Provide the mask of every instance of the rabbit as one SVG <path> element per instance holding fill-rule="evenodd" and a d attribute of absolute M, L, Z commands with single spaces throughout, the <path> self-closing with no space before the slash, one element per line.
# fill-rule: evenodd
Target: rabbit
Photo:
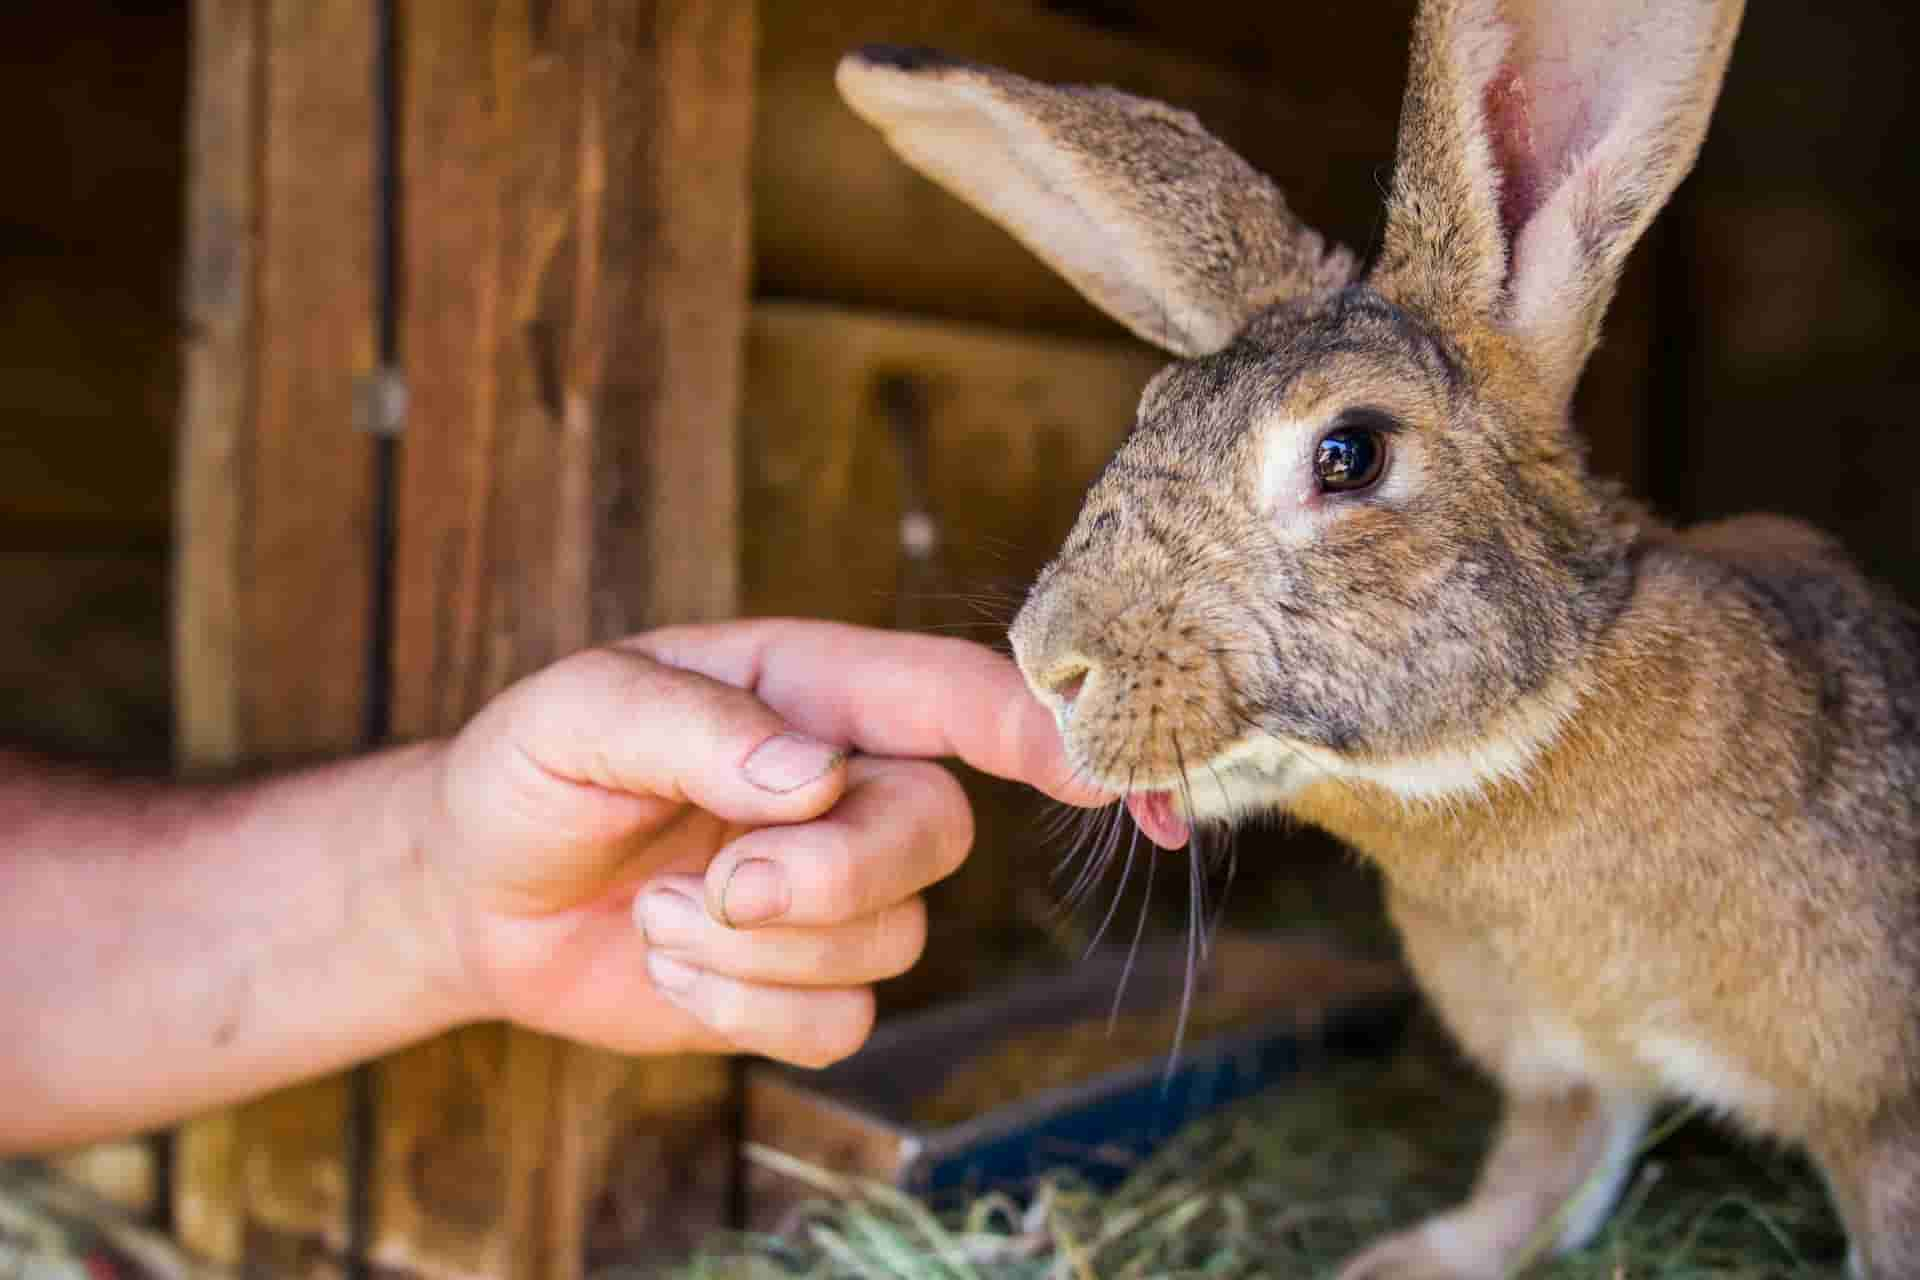
<path fill-rule="evenodd" d="M 928 51 L 873 46 L 844 56 L 835 77 L 843 98 L 910 164 L 996 220 L 1116 320 L 1177 358 L 1145 387 L 1135 421 L 1010 627 L 1014 657 L 1057 721 L 1075 767 L 1119 795 L 1153 841 L 1177 849 L 1193 828 L 1277 811 L 1325 828 L 1379 867 L 1409 965 L 1452 1035 L 1502 1086 L 1497 1142 L 1464 1204 L 1363 1249 L 1343 1280 L 1475 1280 L 1508 1274 L 1539 1236 L 1568 1251 L 1593 1238 L 1619 1195 L 1658 1102 L 1690 1098 L 1754 1133 L 1803 1144 L 1826 1178 L 1862 1280 L 1920 1278 L 1920 622 L 1814 528 L 1767 515 L 1678 530 L 1588 472 L 1569 406 L 1627 254 L 1696 159 L 1742 17 L 1741 0 L 1427 0 L 1420 6 L 1381 243 L 1369 264 L 1300 223 L 1275 186 L 1179 110 L 1102 87 L 1053 87 Z"/>

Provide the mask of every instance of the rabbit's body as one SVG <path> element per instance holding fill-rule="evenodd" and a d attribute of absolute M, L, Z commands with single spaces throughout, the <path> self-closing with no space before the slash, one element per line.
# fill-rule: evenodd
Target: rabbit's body
<path fill-rule="evenodd" d="M 1757 1131 L 1805 1142 L 1827 1176 L 1854 1242 L 1856 1271 L 1879 1280 L 1920 1278 L 1920 624 L 1814 530 L 1759 516 L 1676 534 L 1588 474 L 1567 408 L 1626 253 L 1693 161 L 1733 41 L 1739 0 L 1424 0 L 1383 245 L 1370 269 L 1293 220 L 1276 190 L 1181 113 L 1106 90 L 1055 89 L 929 54 L 869 50 L 842 63 L 841 88 L 909 160 L 989 211 L 1133 330 L 1180 355 L 1143 393 L 1137 422 L 1013 625 L 1014 650 L 1081 770 L 1123 794 L 1149 836 L 1177 846 L 1190 822 L 1281 809 L 1337 834 L 1381 866 L 1411 964 L 1456 1035 L 1506 1090 L 1504 1129 L 1466 1205 L 1378 1244 L 1348 1265 L 1347 1280 L 1494 1280 L 1565 1204 L 1560 1244 L 1588 1239 L 1614 1201 L 1656 1099 L 1694 1097 Z"/>
<path fill-rule="evenodd" d="M 1822 1165 L 1853 1231 L 1877 1252 L 1855 1258 L 1857 1274 L 1920 1276 L 1920 734 L 1920 630 L 1910 612 L 1874 591 L 1817 533 L 1781 520 L 1750 517 L 1651 542 L 1637 556 L 1635 593 L 1580 675 L 1578 707 L 1520 780 L 1501 779 L 1459 803 L 1405 802 L 1384 788 L 1325 781 L 1307 786 L 1289 807 L 1373 857 L 1388 878 L 1390 911 L 1420 981 L 1465 1049 L 1501 1082 L 1508 1096 L 1506 1159 L 1489 1162 L 1476 1205 L 1384 1243 L 1348 1271 L 1351 1276 L 1489 1275 L 1598 1170 L 1606 1171 L 1559 1236 L 1568 1245 L 1588 1239 L 1617 1194 L 1654 1100 L 1684 1097 L 1718 1110 L 1750 1130 L 1807 1144 Z M 1463 1265 L 1429 1271 L 1435 1255 Z"/>
<path fill-rule="evenodd" d="M 1920 637 L 1911 618 L 1808 538 L 1799 571 L 1750 567 L 1681 539 L 1653 543 L 1636 557 L 1636 590 L 1575 679 L 1575 710 L 1523 773 L 1452 801 L 1404 801 L 1385 788 L 1332 780 L 1306 786 L 1288 807 L 1370 855 L 1383 869 L 1412 960 L 1469 1050 L 1513 1089 L 1589 1083 L 1609 1089 L 1693 1097 L 1769 1134 L 1805 1140 L 1843 1116 L 1862 1121 L 1920 1089 L 1920 749 L 1913 731 Z M 1743 520 L 1708 532 L 1707 541 L 1777 528 Z"/>

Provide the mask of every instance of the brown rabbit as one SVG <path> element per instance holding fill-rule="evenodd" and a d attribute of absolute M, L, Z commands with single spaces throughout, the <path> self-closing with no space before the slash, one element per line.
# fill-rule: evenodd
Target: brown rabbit
<path fill-rule="evenodd" d="M 842 61 L 841 92 L 910 162 L 994 217 L 1130 329 L 1180 356 L 1145 391 L 1134 427 L 1013 625 L 1015 654 L 1085 772 L 1120 792 L 1149 836 L 1178 847 L 1192 823 L 1278 808 L 1328 828 L 1380 865 L 1412 965 L 1453 1031 L 1505 1089 L 1503 1129 L 1472 1196 L 1462 1207 L 1380 1242 L 1347 1265 L 1345 1277 L 1500 1277 L 1568 1200 L 1557 1243 L 1577 1248 L 1608 1214 L 1657 1099 L 1697 1098 L 1754 1131 L 1804 1142 L 1825 1173 L 1849 1231 L 1857 1276 L 1920 1278 L 1920 624 L 1813 529 L 1763 516 L 1674 533 L 1587 473 L 1568 407 L 1625 257 L 1695 159 L 1739 24 L 1740 0 L 1429 0 L 1420 11 L 1382 250 L 1369 270 L 1295 221 L 1277 190 L 1183 113 L 1102 88 L 1055 88 L 922 52 L 868 49 Z"/>

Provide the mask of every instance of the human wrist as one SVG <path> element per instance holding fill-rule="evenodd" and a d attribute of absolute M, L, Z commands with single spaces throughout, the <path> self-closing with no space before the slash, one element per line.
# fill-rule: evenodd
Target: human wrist
<path fill-rule="evenodd" d="M 443 846 L 447 836 L 444 801 L 444 764 L 449 742 L 433 740 L 391 749 L 375 759 L 385 772 L 381 835 L 373 842 L 372 856 L 381 864 L 370 872 L 370 881 L 386 888 L 377 897 L 392 904 L 396 917 L 388 923 L 401 957 L 427 1007 L 447 1028 L 497 1017 L 493 1001 L 468 960 L 453 887 L 444 873 Z"/>

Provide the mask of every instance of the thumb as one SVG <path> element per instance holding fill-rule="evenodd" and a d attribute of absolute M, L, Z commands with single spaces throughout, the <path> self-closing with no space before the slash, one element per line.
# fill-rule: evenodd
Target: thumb
<path fill-rule="evenodd" d="M 818 817 L 836 804 L 846 786 L 846 749 L 801 733 L 749 691 L 627 651 L 595 650 L 573 656 L 529 683 L 527 728 L 520 745 L 545 770 L 566 779 L 624 793 L 697 806 L 729 822 L 751 825 L 795 823 Z"/>

